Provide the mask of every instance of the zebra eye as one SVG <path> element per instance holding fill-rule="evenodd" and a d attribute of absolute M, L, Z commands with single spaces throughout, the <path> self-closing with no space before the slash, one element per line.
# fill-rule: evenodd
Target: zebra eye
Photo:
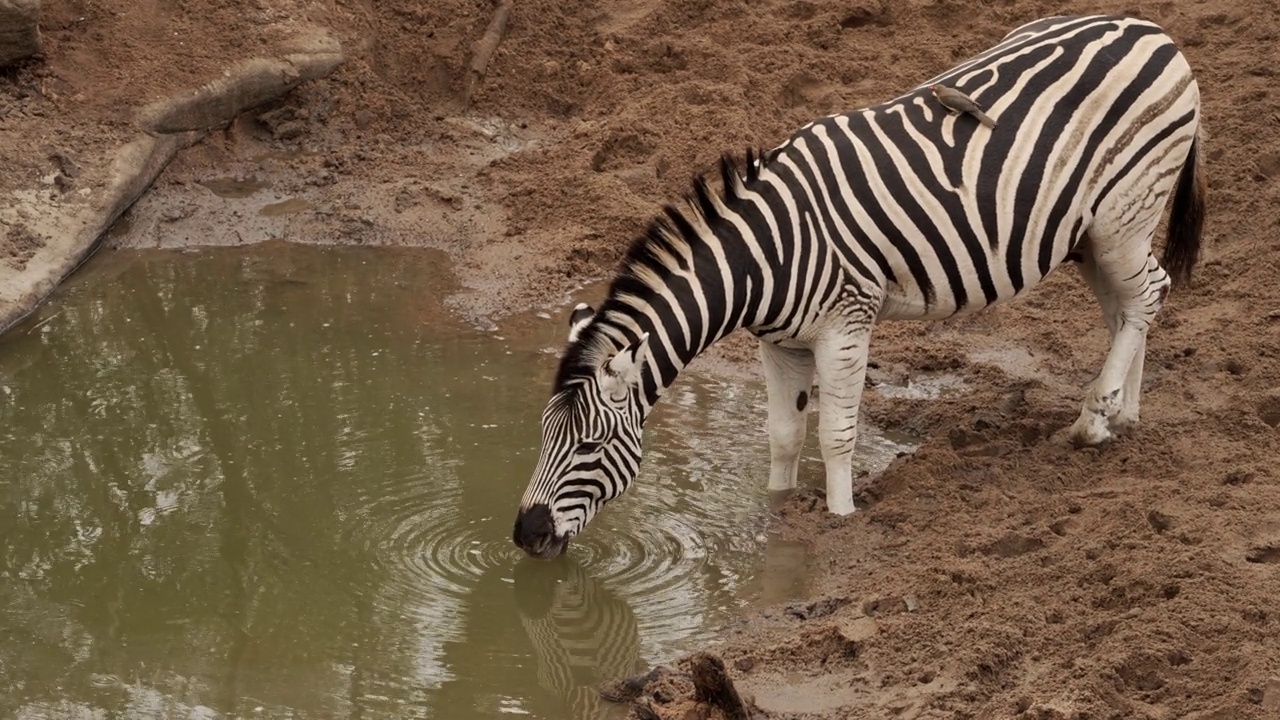
<path fill-rule="evenodd" d="M 583 455 L 591 454 L 599 450 L 603 443 L 596 441 L 584 441 L 577 446 L 576 450 L 576 454 Z"/>

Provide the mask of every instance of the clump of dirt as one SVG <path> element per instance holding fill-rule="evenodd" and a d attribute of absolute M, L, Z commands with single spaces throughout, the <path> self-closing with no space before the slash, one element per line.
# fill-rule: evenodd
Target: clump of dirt
<path fill-rule="evenodd" d="M 8 228 L 3 237 L 4 242 L 0 246 L 6 264 L 17 270 L 22 270 L 38 249 L 45 245 L 45 240 L 23 224 L 18 224 Z"/>
<path fill-rule="evenodd" d="M 1070 270 L 1061 271 L 1020 301 L 966 319 L 878 327 L 871 351 L 877 367 L 864 403 L 869 420 L 926 438 L 919 450 L 860 483 L 865 510 L 847 518 L 829 517 L 815 491 L 798 492 L 777 516 L 778 534 L 811 541 L 817 609 L 831 599 L 854 599 L 826 614 L 773 608 L 726 632 L 724 654 L 768 717 L 1227 717 L 1266 718 L 1280 668 L 1276 529 L 1280 527 L 1280 440 L 1274 396 L 1280 385 L 1280 183 L 1274 79 L 1280 10 L 1272 4 L 1183 0 L 1139 4 L 1092 0 L 1071 6 L 1077 12 L 1135 10 L 1164 26 L 1185 50 L 1201 87 L 1208 135 L 1204 153 L 1211 187 L 1204 258 L 1191 287 L 1173 292 L 1149 338 L 1141 425 L 1105 450 L 1073 451 L 1062 437 L 1102 360 L 1108 340 L 1095 301 Z M 136 107 L 213 79 L 226 64 L 266 53 L 300 22 L 324 26 L 341 39 L 349 60 L 331 77 L 305 86 L 182 154 L 128 218 L 135 241 L 165 247 L 284 238 L 301 242 L 430 245 L 450 251 L 464 287 L 453 307 L 477 322 L 496 323 L 515 311 L 588 297 L 650 218 L 724 151 L 775 144 L 818 115 L 882 101 L 988 46 L 1018 24 L 1061 11 L 1061 3 L 970 0 L 520 0 L 469 111 L 457 110 L 471 48 L 493 12 L 488 0 L 316 3 L 305 0 L 232 0 L 215 4 L 74 0 L 45 6 L 45 56 L 0 74 L 0 194 L 64 192 L 44 181 L 63 170 L 59 156 L 81 166 L 133 133 Z M 926 398 L 889 393 L 889 386 L 940 374 L 962 379 L 964 386 Z M 738 335 L 715 349 L 716 368 L 754 367 L 753 342 Z M 0 232 L 0 258 L 20 258 L 31 237 Z M 215 193 L 230 177 L 248 194 L 236 199 Z M 805 465 L 801 482 L 821 485 L 822 467 Z"/>
<path fill-rule="evenodd" d="M 741 696 L 721 657 L 707 652 L 697 652 L 679 659 L 674 668 L 659 666 L 643 675 L 604 684 L 601 689 L 602 698 L 615 703 L 629 703 L 628 720 L 749 720 L 753 717 L 764 718 L 765 714 L 756 707 L 750 695 Z"/>

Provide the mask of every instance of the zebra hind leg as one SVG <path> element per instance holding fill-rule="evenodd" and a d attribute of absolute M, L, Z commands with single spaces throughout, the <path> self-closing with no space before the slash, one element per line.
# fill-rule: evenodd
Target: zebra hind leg
<path fill-rule="evenodd" d="M 1082 275 L 1098 298 L 1111 335 L 1111 347 L 1102 369 L 1089 392 L 1079 417 L 1070 430 L 1070 438 L 1077 447 L 1104 445 L 1116 434 L 1130 431 L 1138 423 L 1147 331 L 1162 305 L 1171 280 L 1150 253 L 1147 241 L 1145 263 L 1135 268 L 1135 262 L 1117 262 L 1115 256 L 1102 256 L 1092 247 L 1081 264 Z"/>
<path fill-rule="evenodd" d="M 762 339 L 759 351 L 765 374 L 768 399 L 768 426 L 770 442 L 771 464 L 768 488 L 772 491 L 790 490 L 796 486 L 800 454 L 806 432 L 806 414 L 812 388 L 815 363 L 813 353 L 808 350 L 784 348 Z"/>
<path fill-rule="evenodd" d="M 1078 250 L 1078 255 L 1074 260 L 1079 263 L 1078 267 L 1082 277 L 1097 299 L 1101 308 L 1104 321 L 1109 331 L 1110 339 L 1114 342 L 1120 323 L 1119 303 L 1112 287 L 1099 270 L 1087 241 Z M 1145 353 L 1145 336 L 1131 361 L 1122 389 L 1120 410 L 1108 421 L 1109 429 L 1115 434 L 1124 434 L 1132 430 L 1138 423 L 1142 375 Z"/>

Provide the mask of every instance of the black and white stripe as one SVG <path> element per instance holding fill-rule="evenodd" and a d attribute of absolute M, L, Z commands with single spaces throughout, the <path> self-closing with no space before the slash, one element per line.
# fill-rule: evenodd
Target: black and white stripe
<path fill-rule="evenodd" d="M 685 208 L 669 207 L 628 253 L 602 307 L 590 317 L 577 314 L 544 421 L 544 452 L 523 501 L 514 539 L 528 550 L 542 532 L 555 534 L 545 546 L 555 553 L 634 478 L 643 421 L 663 391 L 698 353 L 733 330 L 744 327 L 759 336 L 770 398 L 769 422 L 773 457 L 770 487 L 791 488 L 804 427 L 799 398 L 816 380 L 820 390 L 820 439 L 827 473 L 829 509 L 842 514 L 853 510 L 849 468 L 871 327 L 878 320 L 948 318 L 1019 296 L 1068 258 L 1075 259 L 1101 302 L 1114 345 L 1071 433 L 1082 444 L 1098 444 L 1136 422 L 1146 331 L 1172 280 L 1187 281 L 1198 255 L 1204 196 L 1198 160 L 1199 94 L 1187 62 L 1160 27 L 1134 18 L 1052 17 L 1020 27 L 991 49 L 885 104 L 814 120 L 771 151 L 748 154 L 745 178 L 726 158 L 718 191 L 699 179 Z M 957 88 L 986 108 L 999 127 L 987 129 L 969 115 L 949 115 L 927 89 L 935 82 Z M 1171 194 L 1174 208 L 1162 267 L 1151 254 L 1151 239 Z M 584 438 L 600 444 L 602 455 L 578 452 Z M 528 512 L 549 508 L 547 522 L 533 522 Z"/>

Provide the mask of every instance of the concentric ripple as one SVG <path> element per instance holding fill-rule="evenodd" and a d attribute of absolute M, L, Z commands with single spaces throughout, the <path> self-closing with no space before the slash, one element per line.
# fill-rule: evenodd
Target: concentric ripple
<path fill-rule="evenodd" d="M 431 427 L 420 428 L 428 452 L 422 463 L 365 482 L 351 503 L 354 515 L 343 541 L 360 550 L 376 570 L 376 584 L 356 589 L 385 614 L 415 620 L 441 641 L 462 640 L 465 626 L 479 621 L 495 579 L 514 586 L 524 600 L 526 620 L 557 616 L 557 633 L 571 632 L 563 606 L 587 596 L 602 607 L 575 608 L 573 622 L 584 628 L 628 615 L 646 655 L 658 660 L 713 637 L 719 624 L 759 594 L 784 595 L 802 571 L 793 561 L 770 562 L 771 554 L 795 551 L 768 540 L 765 494 L 769 450 L 761 409 L 765 403 L 763 387 L 691 378 L 681 381 L 647 431 L 645 459 L 637 482 L 624 496 L 605 508 L 568 548 L 566 558 L 548 563 L 529 560 L 509 539 L 522 480 L 539 448 L 523 448 L 529 465 L 489 472 L 487 464 L 452 455 Z M 905 447 L 868 431 L 863 455 L 878 463 L 891 458 Z M 505 492 L 478 483 L 496 475 L 511 483 Z M 572 573 L 547 567 L 561 562 L 573 565 Z M 566 582 L 576 585 L 573 594 L 553 586 Z M 604 607 L 619 602 L 627 608 Z"/>
<path fill-rule="evenodd" d="M 403 476 L 398 482 L 383 482 L 362 498 L 369 503 L 358 511 L 362 522 L 352 527 L 351 541 L 364 548 L 379 571 L 380 585 L 365 591 L 377 593 L 377 604 L 389 612 L 439 619 L 443 606 L 456 616 L 483 576 L 498 572 L 506 573 L 524 555 L 505 535 L 494 532 L 499 523 L 494 516 L 467 517 L 459 508 L 466 507 L 456 473 L 449 465 L 437 465 L 434 475 Z M 449 628 L 438 625 L 437 630 L 448 633 Z"/>

